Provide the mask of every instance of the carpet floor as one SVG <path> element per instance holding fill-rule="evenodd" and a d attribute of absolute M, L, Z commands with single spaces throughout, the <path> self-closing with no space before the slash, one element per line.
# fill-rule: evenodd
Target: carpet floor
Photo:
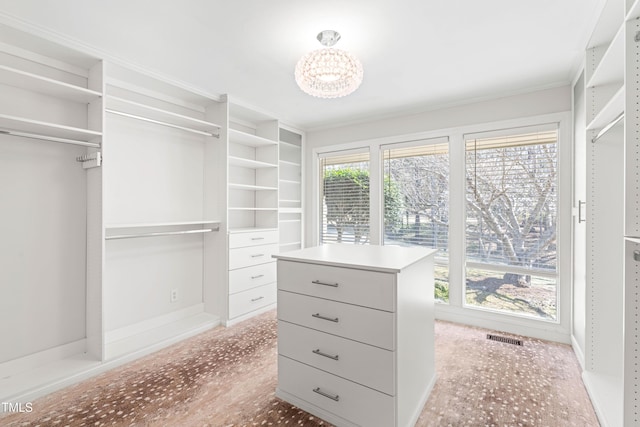
<path fill-rule="evenodd" d="M 331 426 L 325 422 L 275 397 L 274 393 L 277 381 L 277 365 L 276 312 L 272 311 L 228 328 L 216 328 L 128 364 L 48 395 L 32 402 L 33 412 L 4 414 L 0 419 L 0 425 L 8 427 L 37 426 L 210 426 L 214 427 L 265 426 Z M 487 330 L 436 321 L 436 367 L 439 378 L 415 426 L 527 426 L 554 427 L 599 425 L 581 379 L 579 366 L 570 346 L 540 340 L 503 334 L 523 341 L 523 346 L 486 340 Z"/>

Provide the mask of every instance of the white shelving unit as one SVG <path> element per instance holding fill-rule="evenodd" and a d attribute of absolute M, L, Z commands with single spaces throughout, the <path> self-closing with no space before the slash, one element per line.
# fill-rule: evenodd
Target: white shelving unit
<path fill-rule="evenodd" d="M 7 296 L 0 303 L 0 321 L 7 326 L 0 352 L 0 396 L 3 402 L 30 392 L 45 392 L 64 383 L 65 379 L 100 363 L 100 358 L 87 350 L 92 338 L 91 317 L 101 309 L 85 297 L 94 273 L 93 257 L 102 257 L 101 227 L 93 227 L 102 220 L 96 201 L 102 196 L 101 168 L 86 168 L 77 159 L 100 150 L 103 142 L 103 65 L 100 59 L 56 44 L 0 22 L 0 39 L 11 44 L 0 43 L 0 187 L 4 202 L 0 215 L 4 245 L 0 249 L 0 281 Z"/>
<path fill-rule="evenodd" d="M 280 253 L 303 248 L 303 225 L 302 203 L 303 185 L 302 181 L 303 173 L 303 134 L 298 131 L 281 127 L 279 137 L 279 185 L 280 189 L 279 210 Z"/>
<path fill-rule="evenodd" d="M 585 363 L 584 380 L 602 426 L 640 426 L 640 380 L 637 374 L 640 364 L 639 314 L 640 276 L 640 242 L 640 178 L 640 119 L 636 114 L 640 91 L 639 65 L 640 57 L 640 2 L 636 0 L 608 0 L 605 5 L 586 52 L 586 68 L 587 142 L 587 173 L 587 266 Z"/>
<path fill-rule="evenodd" d="M 228 101 L 229 112 L 227 158 L 227 197 L 225 201 L 228 226 L 228 252 L 227 275 L 228 291 L 226 325 L 230 325 L 274 307 L 276 302 L 276 287 L 275 260 L 270 257 L 278 251 L 278 128 L 278 121 L 273 117 L 235 102 Z"/>

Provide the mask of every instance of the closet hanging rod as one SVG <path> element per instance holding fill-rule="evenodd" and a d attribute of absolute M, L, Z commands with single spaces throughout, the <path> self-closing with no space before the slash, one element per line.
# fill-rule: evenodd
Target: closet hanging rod
<path fill-rule="evenodd" d="M 221 135 L 199 130 L 170 123 L 141 116 L 123 112 L 116 110 L 106 108 L 105 111 L 114 114 L 135 119 L 152 123 L 164 126 L 178 129 L 206 136 L 211 136 L 217 138 Z"/>
<path fill-rule="evenodd" d="M 622 112 L 608 124 L 600 130 L 596 136 L 592 139 L 592 143 L 594 143 L 598 140 L 613 127 L 624 118 L 624 112 Z"/>
<path fill-rule="evenodd" d="M 124 239 L 131 238 L 152 237 L 163 236 L 179 235 L 192 234 L 198 234 L 216 231 L 220 230 L 218 225 L 217 227 L 213 228 L 198 229 L 179 231 L 156 232 L 148 233 L 132 234 L 120 235 L 106 236 L 105 239 L 108 240 Z"/>
<path fill-rule="evenodd" d="M 100 147 L 100 143 L 87 142 L 70 139 L 51 136 L 31 133 L 7 129 L 0 129 L 0 134 L 10 135 L 15 136 L 33 139 L 48 141 L 67 144 L 98 148 Z"/>

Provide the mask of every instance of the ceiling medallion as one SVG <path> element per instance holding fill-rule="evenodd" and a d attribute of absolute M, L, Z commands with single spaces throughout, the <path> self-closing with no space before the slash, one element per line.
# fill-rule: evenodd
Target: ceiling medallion
<path fill-rule="evenodd" d="M 317 38 L 325 48 L 313 51 L 302 57 L 298 62 L 295 69 L 295 78 L 298 85 L 303 91 L 312 96 L 323 98 L 336 98 L 348 95 L 359 87 L 363 78 L 363 67 L 359 60 L 347 52 L 333 47 L 340 38 L 340 34 L 332 30 L 326 30 L 319 33 Z"/>

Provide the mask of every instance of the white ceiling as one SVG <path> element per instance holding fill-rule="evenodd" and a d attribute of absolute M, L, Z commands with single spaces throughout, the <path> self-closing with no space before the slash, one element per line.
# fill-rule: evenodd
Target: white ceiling
<path fill-rule="evenodd" d="M 181 0 L 0 0 L 0 12 L 65 36 L 106 54 L 166 75 L 215 94 L 228 93 L 238 99 L 267 111 L 286 122 L 310 130 L 346 123 L 437 108 L 443 106 L 567 84 L 571 81 L 580 64 L 590 32 L 604 0 Z M 350 51 L 362 61 L 365 70 L 363 84 L 355 93 L 343 98 L 327 100 L 310 97 L 297 87 L 293 77 L 294 65 L 303 54 L 320 46 L 315 37 L 323 29 L 335 29 L 343 35 L 336 47 Z"/>

